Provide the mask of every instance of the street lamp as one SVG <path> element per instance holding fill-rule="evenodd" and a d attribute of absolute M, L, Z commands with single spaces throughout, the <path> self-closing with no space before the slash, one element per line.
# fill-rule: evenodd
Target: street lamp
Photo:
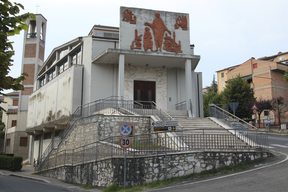
<path fill-rule="evenodd" d="M 252 76 L 255 78 L 261 78 L 273 80 L 272 81 L 274 85 L 274 88 L 276 96 L 276 106 L 278 117 L 278 123 L 280 123 L 280 114 L 278 102 L 278 98 L 277 93 L 276 84 L 274 80 L 274 79 L 267 77 L 263 77 L 259 76 L 261 77 L 257 76 Z"/>

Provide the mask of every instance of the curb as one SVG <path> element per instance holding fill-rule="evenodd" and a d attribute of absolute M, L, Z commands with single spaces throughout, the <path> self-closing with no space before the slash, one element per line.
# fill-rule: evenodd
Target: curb
<path fill-rule="evenodd" d="M 33 180 L 39 181 L 47 183 L 52 183 L 50 181 L 43 179 L 32 177 L 20 175 L 14 174 L 10 174 L 8 173 L 6 174 L 2 172 L 0 172 L 0 175 L 12 176 L 22 178 Z"/>

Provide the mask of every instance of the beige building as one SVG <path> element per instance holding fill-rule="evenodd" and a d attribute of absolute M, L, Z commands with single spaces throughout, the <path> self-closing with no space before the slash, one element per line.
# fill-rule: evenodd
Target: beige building
<path fill-rule="evenodd" d="M 254 90 L 255 96 L 257 99 L 270 100 L 282 96 L 288 105 L 288 82 L 283 79 L 284 72 L 288 69 L 287 59 L 288 57 L 288 52 L 284 53 L 279 52 L 279 54 L 267 57 L 263 57 L 258 59 L 252 58 L 243 63 L 243 64 L 221 70 L 217 71 L 218 83 L 218 90 L 223 91 L 228 80 L 233 78 L 240 74 L 243 79 L 247 79 L 247 82 L 250 83 Z M 281 123 L 283 124 L 288 123 L 288 113 L 281 113 Z M 278 124 L 278 118 L 276 113 L 270 112 L 270 117 L 274 123 Z M 262 119 L 266 119 L 268 117 L 262 117 Z"/>
<path fill-rule="evenodd" d="M 19 129 L 20 126 L 17 126 L 18 112 L 18 110 L 19 92 L 12 92 L 7 94 L 4 98 L 3 109 L 5 109 L 7 113 L 3 112 L 2 115 L 2 121 L 5 125 L 5 133 L 4 144 L 4 148 L 3 152 L 7 154 L 7 155 L 16 156 L 23 156 L 21 157 L 26 158 L 28 157 L 27 150 L 28 152 L 29 143 L 29 139 L 26 133 L 25 134 L 25 129 L 23 130 Z"/>

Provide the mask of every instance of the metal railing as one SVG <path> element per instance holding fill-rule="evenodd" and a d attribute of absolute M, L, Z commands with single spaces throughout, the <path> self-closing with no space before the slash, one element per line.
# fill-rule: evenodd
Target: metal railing
<path fill-rule="evenodd" d="M 187 110 L 186 103 L 186 101 L 181 101 L 183 102 L 180 102 L 176 104 L 175 105 L 175 109 L 178 110 Z"/>
<path fill-rule="evenodd" d="M 59 141 L 52 140 L 51 142 L 42 154 L 38 160 L 38 163 L 41 164 L 42 162 L 56 146 L 61 145 L 63 141 L 66 138 L 76 125 L 77 120 L 81 118 L 90 116 L 91 115 L 101 114 L 118 115 L 126 114 L 141 115 L 152 115 L 157 116 L 160 120 L 165 121 L 172 120 L 172 117 L 163 110 L 159 109 L 156 109 L 156 103 L 152 101 L 141 101 L 139 102 L 131 100 L 125 99 L 124 97 L 113 96 L 102 99 L 80 106 L 79 106 L 71 116 L 64 128 L 61 132 L 60 135 L 61 140 Z"/>
<path fill-rule="evenodd" d="M 225 109 L 219 107 L 214 104 L 209 104 L 209 112 L 211 117 L 213 117 L 217 118 L 229 126 L 230 126 L 231 122 L 231 119 L 234 123 L 234 121 L 238 121 L 246 125 L 248 126 L 246 127 L 252 127 L 250 128 L 258 129 L 258 128 L 248 123 L 242 119 L 241 119 L 225 110 Z"/>
<path fill-rule="evenodd" d="M 268 145 L 268 139 L 267 132 L 255 131 L 247 130 L 244 136 L 234 129 L 235 134 L 226 133 L 211 134 L 211 129 L 196 129 L 183 134 L 183 135 L 178 136 L 173 135 L 166 132 L 137 135 L 129 136 L 132 141 L 131 147 L 127 149 L 126 154 L 129 157 L 137 157 L 157 155 L 162 155 L 166 153 L 169 154 L 173 154 L 182 152 L 213 151 L 261 151 L 266 152 L 269 150 Z M 116 157 L 122 158 L 124 154 L 124 149 L 119 146 L 119 139 L 123 136 L 114 136 L 79 147 L 73 149 L 69 149 L 53 153 L 51 153 L 49 157 L 41 159 L 40 158 L 41 164 L 36 164 L 35 169 L 36 172 L 54 168 L 60 166 L 70 165 L 70 166 L 87 163 L 109 158 Z M 214 131 L 219 129 L 214 129 Z"/>

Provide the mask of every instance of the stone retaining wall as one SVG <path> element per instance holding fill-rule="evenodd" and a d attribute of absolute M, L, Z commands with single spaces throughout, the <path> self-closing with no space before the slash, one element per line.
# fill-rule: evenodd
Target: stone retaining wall
<path fill-rule="evenodd" d="M 250 160 L 257 159 L 263 157 L 267 157 L 268 154 L 264 152 L 196 152 L 192 153 L 171 154 L 167 156 L 167 175 L 168 179 L 205 171 L 221 168 L 225 166 L 231 166 Z M 103 187 L 107 187 L 114 183 L 123 186 L 124 166 L 124 158 L 111 158 L 109 159 L 73 166 L 64 166 L 41 172 L 37 174 L 45 176 L 56 178 L 63 181 L 76 184 Z M 156 156 L 132 158 L 127 158 L 127 174 L 126 185 L 139 185 L 140 183 L 157 181 L 165 179 L 165 154 Z"/>
<path fill-rule="evenodd" d="M 123 122 L 130 123 L 134 127 L 133 134 L 145 134 L 151 132 L 150 121 L 150 117 L 136 116 L 130 116 L 108 115 L 110 116 L 102 115 L 95 115 L 77 120 L 76 126 L 73 130 L 58 149 L 60 151 L 67 149 L 72 149 L 92 143 L 96 141 L 104 139 L 111 136 L 120 136 L 119 127 Z"/>

